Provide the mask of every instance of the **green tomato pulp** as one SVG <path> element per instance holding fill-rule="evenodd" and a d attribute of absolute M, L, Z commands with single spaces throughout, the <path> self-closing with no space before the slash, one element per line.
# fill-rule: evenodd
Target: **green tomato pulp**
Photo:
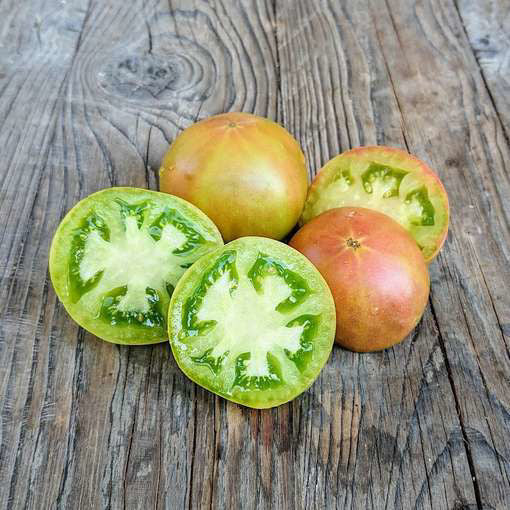
<path fill-rule="evenodd" d="M 406 153 L 382 147 L 374 147 L 356 151 L 348 151 L 335 157 L 322 168 L 310 189 L 301 219 L 302 225 L 316 216 L 330 209 L 340 207 L 362 207 L 376 210 L 390 216 L 404 227 L 417 242 L 427 260 L 431 260 L 439 248 L 447 233 L 449 212 L 447 195 L 439 181 L 414 158 Z"/>
<path fill-rule="evenodd" d="M 187 268 L 199 258 L 223 244 L 219 232 L 211 221 L 198 209 L 181 199 L 167 194 L 132 188 L 111 188 L 91 195 L 80 202 L 65 216 L 54 237 L 50 253 L 50 274 L 57 294 L 72 317 L 83 327 L 105 340 L 116 343 L 139 344 L 161 342 L 167 338 L 167 310 L 171 295 L 178 281 Z"/>
<path fill-rule="evenodd" d="M 329 356 L 333 344 L 335 329 L 335 310 L 331 293 L 319 272 L 304 256 L 286 245 L 266 238 L 248 237 L 236 240 L 202 258 L 187 271 L 177 285 L 170 304 L 168 322 L 170 341 L 175 358 L 182 369 L 190 378 L 206 388 L 228 399 L 250 407 L 263 408 L 279 405 L 297 396 L 312 384 Z"/>

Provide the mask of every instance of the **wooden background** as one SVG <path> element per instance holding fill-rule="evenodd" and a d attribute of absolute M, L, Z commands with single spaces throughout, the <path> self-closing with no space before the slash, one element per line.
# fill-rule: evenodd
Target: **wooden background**
<path fill-rule="evenodd" d="M 0 277 L 0 508 L 17 509 L 160 509 L 203 508 L 510 509 L 510 0 L 213 0 L 3 0 L 0 4 Z M 268 412 L 245 409 L 218 398 L 190 382 L 178 369 L 167 345 L 125 348 L 101 342 L 75 325 L 58 302 L 48 280 L 47 263 L 50 239 L 64 213 L 88 193 L 117 184 L 157 189 L 157 169 L 168 143 L 194 120 L 231 109 L 249 111 L 276 119 L 296 136 L 306 153 L 311 177 L 332 155 L 362 144 L 385 144 L 408 149 L 437 169 L 451 198 L 451 230 L 445 247 L 431 267 L 431 301 L 419 328 L 406 342 L 381 354 L 359 355 L 336 348 L 314 387 L 294 401 Z"/>

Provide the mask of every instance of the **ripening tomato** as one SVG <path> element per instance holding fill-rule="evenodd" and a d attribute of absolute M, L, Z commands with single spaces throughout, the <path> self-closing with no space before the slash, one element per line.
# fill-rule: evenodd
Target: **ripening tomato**
<path fill-rule="evenodd" d="M 185 130 L 175 139 L 164 158 L 160 171 L 160 190 L 181 197 L 197 206 L 211 218 L 218 227 L 226 242 L 243 236 L 262 236 L 280 240 L 294 227 L 302 211 L 307 191 L 307 175 L 304 156 L 296 140 L 282 127 L 271 120 L 246 113 L 228 113 L 214 116 L 196 123 Z"/>
<path fill-rule="evenodd" d="M 431 261 L 440 250 L 447 236 L 449 217 L 448 196 L 439 178 L 424 162 L 404 151 L 395 148 L 379 146 L 357 148 L 345 152 L 333 158 L 319 171 L 310 188 L 300 223 L 305 223 L 321 213 L 329 209 L 347 206 L 373 209 L 388 215 L 401 224 L 411 235 L 419 245 L 427 262 Z"/>
<path fill-rule="evenodd" d="M 177 285 L 169 307 L 168 322 L 170 343 L 177 363 L 189 378 L 218 395 L 246 406 L 256 408 L 266 408 L 279 405 L 292 399 L 307 389 L 318 376 L 329 356 L 334 342 L 335 320 L 335 307 L 329 288 L 320 273 L 306 257 L 284 244 L 267 238 L 247 237 L 234 241 L 201 258 L 183 276 Z"/>
<path fill-rule="evenodd" d="M 352 351 L 365 352 L 387 348 L 403 340 L 418 323 L 424 311 L 429 296 L 429 279 L 425 260 L 417 244 L 404 228 L 387 215 L 369 209 L 345 207 L 330 210 L 314 218 L 298 231 L 289 244 L 308 257 L 320 271 L 330 287 L 335 301 L 337 322 L 336 342 Z"/>

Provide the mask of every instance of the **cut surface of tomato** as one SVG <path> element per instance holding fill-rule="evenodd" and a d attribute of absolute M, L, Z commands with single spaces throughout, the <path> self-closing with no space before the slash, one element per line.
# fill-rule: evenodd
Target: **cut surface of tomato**
<path fill-rule="evenodd" d="M 111 188 L 93 194 L 82 200 L 68 213 L 59 226 L 53 240 L 50 252 L 50 274 L 56 293 L 73 319 L 84 328 L 106 341 L 130 344 L 156 343 L 167 340 L 166 316 L 171 294 L 179 279 L 189 266 L 200 257 L 223 244 L 219 232 L 212 222 L 197 208 L 181 199 L 167 194 L 135 188 Z"/>
<path fill-rule="evenodd" d="M 266 238 L 246 237 L 232 242 L 202 258 L 186 272 L 178 284 L 170 304 L 168 321 L 170 342 L 177 363 L 189 378 L 213 392 L 235 402 L 254 408 L 265 408 L 279 405 L 294 398 L 308 388 L 317 377 L 331 352 L 335 330 L 335 310 L 330 290 L 317 269 L 300 253 L 284 244 Z"/>
<path fill-rule="evenodd" d="M 431 261 L 437 254 L 445 241 L 448 229 L 449 209 L 447 194 L 438 176 L 422 161 L 402 150 L 388 147 L 376 146 L 357 148 L 343 153 L 330 160 L 319 172 L 310 187 L 300 223 L 303 224 L 327 210 L 339 207 L 351 206 L 362 207 L 379 211 L 391 217 L 407 229 L 420 247 L 427 262 Z"/>

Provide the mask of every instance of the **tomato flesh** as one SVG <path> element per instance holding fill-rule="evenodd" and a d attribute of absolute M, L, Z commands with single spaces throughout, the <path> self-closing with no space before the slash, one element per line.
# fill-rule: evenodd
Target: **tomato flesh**
<path fill-rule="evenodd" d="M 345 152 L 330 160 L 320 171 L 311 186 L 301 219 L 301 225 L 325 211 L 337 207 L 352 206 L 363 207 L 376 210 L 390 216 L 404 227 L 418 243 L 427 262 L 431 261 L 438 253 L 447 235 L 449 214 L 448 197 L 441 182 L 435 173 L 420 160 L 401 150 L 387 147 L 363 147 Z"/>
<path fill-rule="evenodd" d="M 112 188 L 94 194 L 81 201 L 67 214 L 55 234 L 50 253 L 50 273 L 57 294 L 72 317 L 83 327 L 105 340 L 116 343 L 154 343 L 166 340 L 166 317 L 170 297 L 179 279 L 189 266 L 201 256 L 222 245 L 221 236 L 212 222 L 198 209 L 176 197 L 156 192 L 131 188 Z"/>
<path fill-rule="evenodd" d="M 169 309 L 169 338 L 175 358 L 182 369 L 192 380 L 223 397 L 250 407 L 263 408 L 279 405 L 295 397 L 309 387 L 318 375 L 331 351 L 335 329 L 334 303 L 329 289 L 320 274 L 305 257 L 282 243 L 264 238 L 247 237 L 234 241 L 201 259 L 188 270 L 176 287 Z"/>

